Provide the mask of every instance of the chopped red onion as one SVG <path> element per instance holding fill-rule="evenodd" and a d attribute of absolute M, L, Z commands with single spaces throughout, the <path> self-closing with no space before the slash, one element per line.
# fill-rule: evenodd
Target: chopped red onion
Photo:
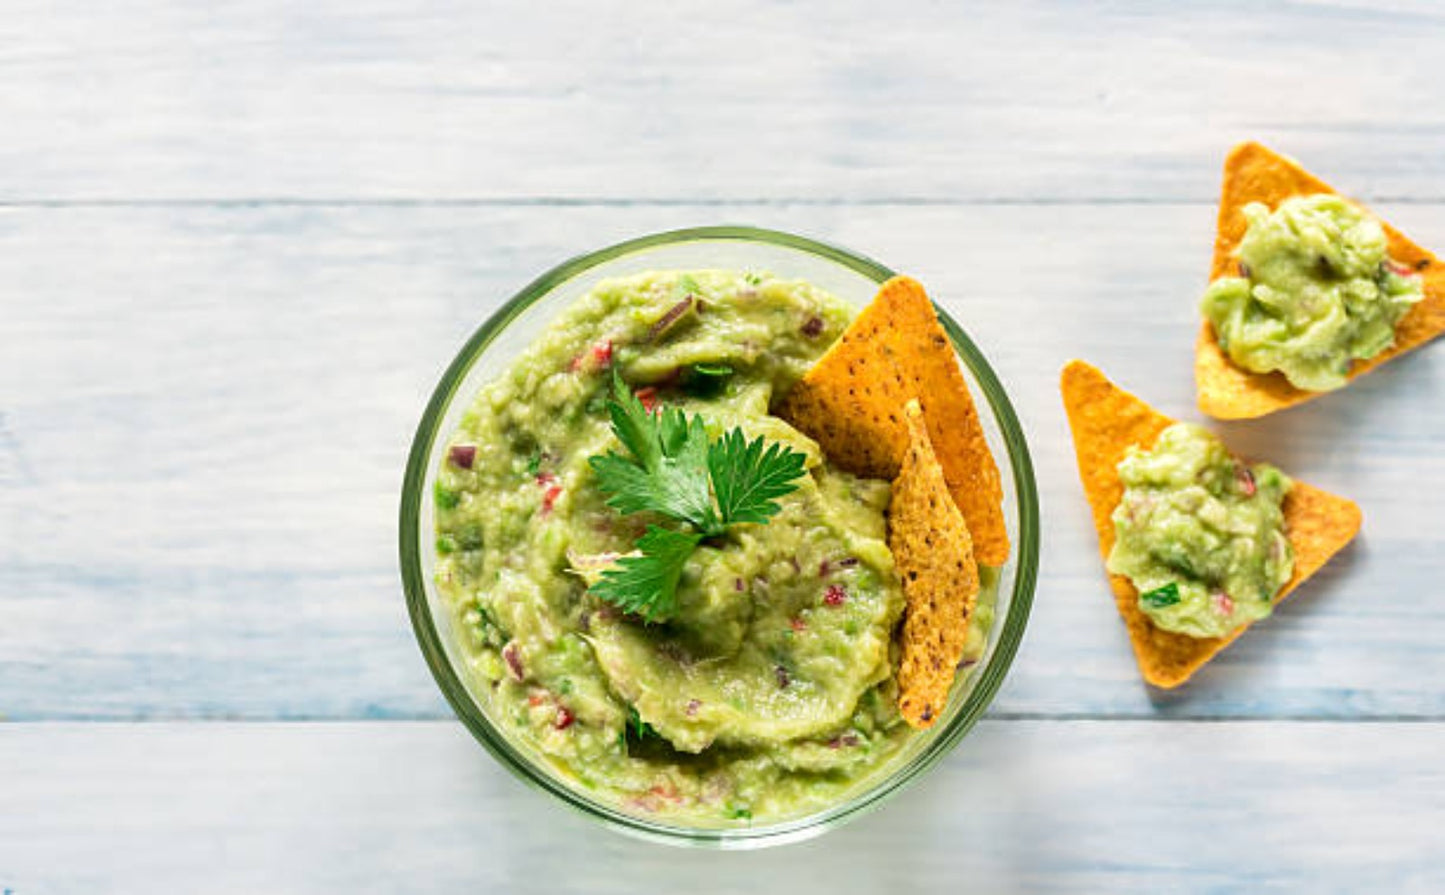
<path fill-rule="evenodd" d="M 647 337 L 648 341 L 655 342 L 675 326 L 687 314 L 697 308 L 698 302 L 695 296 L 689 295 L 670 308 L 650 327 Z"/>
<path fill-rule="evenodd" d="M 459 445 L 450 446 L 448 453 L 449 460 L 454 466 L 464 469 L 472 469 L 478 448 L 474 445 Z"/>
<path fill-rule="evenodd" d="M 517 642 L 513 640 L 508 642 L 502 649 L 502 656 L 511 674 L 516 681 L 520 682 L 525 679 L 525 672 Z"/>

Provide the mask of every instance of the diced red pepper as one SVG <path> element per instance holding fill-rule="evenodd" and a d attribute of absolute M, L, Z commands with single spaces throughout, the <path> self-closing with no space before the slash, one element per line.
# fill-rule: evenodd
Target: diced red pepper
<path fill-rule="evenodd" d="M 789 619 L 790 629 L 795 632 L 802 632 L 806 630 L 807 626 L 806 621 L 800 617 L 796 616 Z"/>
<path fill-rule="evenodd" d="M 575 720 L 574 714 L 565 706 L 559 706 L 554 723 L 554 727 L 559 730 L 564 730 L 571 726 Z"/>
<path fill-rule="evenodd" d="M 655 411 L 658 405 L 658 388 L 651 386 L 646 386 L 636 391 L 635 394 L 637 398 L 647 412 L 651 413 Z"/>
<path fill-rule="evenodd" d="M 611 340 L 604 340 L 593 345 L 587 351 L 572 358 L 568 364 L 568 371 L 573 372 L 595 372 L 608 369 L 611 364 L 613 353 L 613 344 Z"/>
<path fill-rule="evenodd" d="M 1246 466 L 1240 465 L 1236 472 L 1236 480 L 1242 492 L 1247 496 L 1254 496 L 1257 492 L 1257 485 L 1255 479 L 1251 470 Z"/>
<path fill-rule="evenodd" d="M 846 602 L 847 596 L 846 592 L 842 586 L 834 584 L 828 587 L 824 595 L 824 603 L 831 607 L 841 606 Z"/>
<path fill-rule="evenodd" d="M 550 513 L 556 500 L 561 494 L 563 490 L 560 485 L 553 485 L 546 490 L 543 496 L 541 511 L 543 515 Z"/>
<path fill-rule="evenodd" d="M 536 483 L 541 487 L 547 487 L 556 483 L 557 479 L 554 473 L 548 472 L 538 472 L 535 477 Z"/>

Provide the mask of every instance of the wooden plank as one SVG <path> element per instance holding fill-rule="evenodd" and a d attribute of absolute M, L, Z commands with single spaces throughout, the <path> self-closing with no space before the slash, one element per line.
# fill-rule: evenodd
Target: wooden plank
<path fill-rule="evenodd" d="M 422 718 L 447 716 L 410 637 L 396 572 L 395 519 L 404 454 L 433 381 L 472 328 L 519 286 L 560 258 L 645 231 L 715 220 L 715 208 L 240 207 L 0 209 L 0 325 L 6 348 L 0 356 L 0 714 L 15 719 L 258 718 Z M 802 231 L 859 248 L 920 277 L 978 338 L 1012 392 L 1035 452 L 1046 528 L 1037 606 L 1021 656 L 995 708 L 1006 715 L 1445 717 L 1445 604 L 1431 598 L 1445 569 L 1434 524 L 1445 485 L 1445 418 L 1427 411 L 1445 400 L 1445 351 L 1434 345 L 1336 395 L 1263 422 L 1223 429 L 1236 447 L 1359 500 L 1366 514 L 1364 538 L 1274 618 L 1249 634 L 1183 694 L 1155 701 L 1139 682 L 1100 567 L 1055 387 L 1065 359 L 1084 356 L 1170 412 L 1190 416 L 1194 305 L 1208 262 L 1209 208 L 1147 204 L 1075 207 L 735 207 L 728 217 Z M 1425 244 L 1445 245 L 1445 204 L 1383 207 Z"/>
<path fill-rule="evenodd" d="M 8 40 L 0 43 L 0 198 L 28 200 L 200 197 L 336 197 L 892 198 L 949 199 L 1212 198 L 1223 151 L 1240 138 L 1263 138 L 1310 161 L 1350 190 L 1373 196 L 1442 196 L 1444 109 L 1434 101 L 1445 18 L 1429 4 L 1076 4 L 1064 2 L 933 4 L 887 15 L 867 2 L 830 3 L 827 12 L 759 0 L 683 8 L 661 3 L 619 5 L 600 18 L 591 4 L 325 2 L 297 6 L 275 0 L 232 7 L 138 0 L 103 4 L 22 0 L 7 5 Z"/>
<path fill-rule="evenodd" d="M 702 893 L 952 891 L 964 880 L 971 890 L 993 892 L 1107 891 L 1116 892 L 1282 890 L 1433 892 L 1444 886 L 1437 823 L 1445 786 L 1438 760 L 1445 734 L 1441 724 L 985 722 L 927 778 L 881 810 L 809 843 L 748 854 L 689 851 L 633 841 L 599 827 L 510 778 L 455 723 L 32 725 L 0 726 L 0 767 L 6 768 L 5 811 L 0 814 L 0 886 L 15 892 L 160 892 L 443 891 L 624 893 L 694 891 Z"/>

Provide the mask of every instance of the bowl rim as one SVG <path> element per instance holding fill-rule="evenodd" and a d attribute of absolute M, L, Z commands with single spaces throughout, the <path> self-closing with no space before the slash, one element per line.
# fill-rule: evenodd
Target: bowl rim
<path fill-rule="evenodd" d="M 783 231 L 744 225 L 718 225 L 659 231 L 568 258 L 526 284 L 473 332 L 446 368 L 423 411 L 409 451 L 400 501 L 400 568 L 410 621 L 423 657 L 449 705 L 474 738 L 513 775 L 613 829 L 649 840 L 721 848 L 753 848 L 811 838 L 873 809 L 928 771 L 960 741 L 990 706 L 1017 653 L 1030 614 L 1036 582 L 1040 534 L 1037 486 L 1023 429 L 997 375 L 973 341 L 943 308 L 935 306 L 942 324 L 988 402 L 1006 448 L 1015 491 L 1018 529 L 1013 560 L 1017 563 L 1009 608 L 990 661 L 977 670 L 979 676 L 959 714 L 918 755 L 861 793 L 811 815 L 755 828 L 695 828 L 656 823 L 617 810 L 574 789 L 536 767 L 488 720 L 453 669 L 432 616 L 421 561 L 421 509 L 430 456 L 446 412 L 473 363 L 518 316 L 558 286 L 599 265 L 639 251 L 677 243 L 717 241 L 757 242 L 796 250 L 832 261 L 880 283 L 896 275 L 892 269 L 866 256 L 829 243 Z"/>

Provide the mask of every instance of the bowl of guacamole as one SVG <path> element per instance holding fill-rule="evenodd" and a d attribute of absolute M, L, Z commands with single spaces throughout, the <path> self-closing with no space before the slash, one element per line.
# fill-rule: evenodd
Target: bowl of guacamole
<path fill-rule="evenodd" d="M 838 469 L 814 442 L 770 410 L 823 354 L 893 271 L 859 254 L 791 234 L 748 227 L 708 227 L 642 237 L 566 261 L 523 288 L 473 334 L 444 373 L 417 428 L 404 481 L 400 528 L 402 574 L 410 615 L 424 658 L 458 718 L 496 759 L 521 779 L 615 829 L 660 841 L 739 848 L 786 842 L 817 834 L 880 803 L 942 758 L 982 714 L 1003 680 L 1025 628 L 1038 563 L 1037 497 L 1024 436 L 1005 392 L 981 352 L 958 325 L 942 314 L 1001 471 L 1012 552 L 1002 567 L 980 567 L 984 587 L 945 713 L 926 731 L 905 725 L 896 705 L 901 586 L 884 536 L 891 484 Z M 696 469 L 709 468 L 716 503 L 696 507 Z M 618 438 L 655 420 L 656 431 L 622 451 Z"/>

